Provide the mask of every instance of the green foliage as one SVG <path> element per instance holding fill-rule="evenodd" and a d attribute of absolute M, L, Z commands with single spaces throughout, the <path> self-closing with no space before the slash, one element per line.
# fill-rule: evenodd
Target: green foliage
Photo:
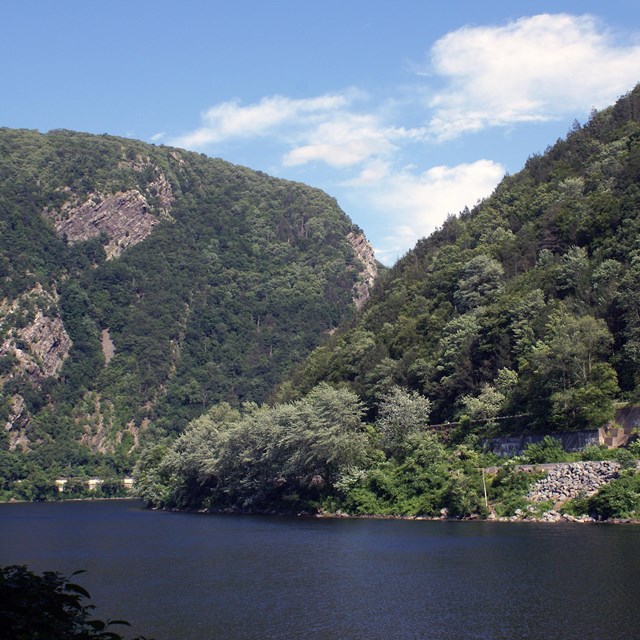
<path fill-rule="evenodd" d="M 0 344 L 10 339 L 0 358 L 0 385 L 4 386 L 0 414 L 10 415 L 5 396 L 23 396 L 35 430 L 29 436 L 33 448 L 54 441 L 66 446 L 77 442 L 89 419 L 84 408 L 88 397 L 97 398 L 105 414 L 94 419 L 107 425 L 106 447 L 117 452 L 123 431 L 152 423 L 145 433 L 151 441 L 179 433 L 188 422 L 216 403 L 227 401 L 239 407 L 245 401 L 266 401 L 275 385 L 323 340 L 326 334 L 353 314 L 352 291 L 360 267 L 346 237 L 354 227 L 332 198 L 308 186 L 277 179 L 198 154 L 112 137 L 57 131 L 44 134 L 0 128 L 0 299 L 20 303 L 14 312 L 0 317 Z M 159 222 L 144 241 L 131 246 L 118 257 L 106 261 L 105 247 L 110 240 L 104 233 L 81 242 L 57 235 L 50 218 L 73 216 L 77 207 L 125 192 L 135 192 L 146 199 L 146 213 Z M 21 376 L 13 349 L 30 347 L 17 333 L 29 325 L 38 311 L 56 320 L 61 319 L 73 345 L 60 373 L 43 381 L 37 376 Z M 108 363 L 103 356 L 99 334 L 107 328 L 116 353 Z M 50 477 L 67 461 L 64 457 L 45 468 Z"/>
<path fill-rule="evenodd" d="M 523 463 L 528 464 L 552 463 L 559 462 L 566 462 L 571 460 L 572 456 L 563 450 L 562 443 L 559 439 L 546 435 L 540 442 L 527 445 L 522 457 Z"/>
<path fill-rule="evenodd" d="M 639 86 L 612 107 L 596 114 L 586 126 L 573 130 L 544 154 L 530 158 L 522 172 L 505 178 L 492 195 L 473 209 L 448 218 L 441 229 L 421 241 L 383 277 L 363 313 L 332 342 L 309 360 L 296 379 L 316 384 L 324 379 L 347 384 L 368 403 L 373 416 L 385 391 L 395 384 L 416 391 L 431 400 L 431 421 L 441 424 L 462 419 L 462 437 L 485 420 L 485 436 L 497 429 L 507 432 L 595 429 L 612 419 L 614 399 L 637 396 L 640 365 L 640 277 L 637 240 L 640 204 L 637 170 L 640 124 L 636 109 L 640 94 Z M 501 370 L 513 372 L 513 383 L 504 391 L 496 382 Z"/>
<path fill-rule="evenodd" d="M 321 384 L 301 400 L 272 407 L 245 406 L 240 414 L 222 406 L 195 420 L 173 446 L 162 452 L 157 448 L 141 456 L 138 472 L 138 491 L 147 502 L 156 506 L 222 509 L 229 508 L 254 511 L 277 509 L 281 511 L 330 509 L 362 514 L 416 515 L 439 516 L 443 508 L 452 518 L 484 513 L 480 467 L 483 462 L 479 454 L 468 447 L 448 448 L 438 436 L 426 429 L 430 402 L 417 394 L 394 387 L 383 400 L 375 426 L 362 422 L 362 404 L 352 392 Z"/>
<path fill-rule="evenodd" d="M 529 505 L 526 496 L 532 484 L 545 475 L 543 472 L 527 473 L 513 469 L 513 464 L 505 464 L 490 482 L 488 490 L 489 501 L 495 510 L 498 516 L 513 516 L 517 510 L 526 511 Z"/>
<path fill-rule="evenodd" d="M 504 275 L 504 271 L 500 262 L 484 254 L 479 254 L 473 258 L 464 266 L 461 279 L 457 282 L 457 288 L 454 294 L 455 305 L 463 312 L 478 307 L 490 300 L 500 289 Z"/>
<path fill-rule="evenodd" d="M 271 407 L 246 404 L 240 414 L 224 406 L 215 408 L 192 423 L 182 436 L 165 452 L 153 450 L 142 457 L 138 470 L 140 493 L 147 502 L 162 506 L 226 508 L 259 510 L 275 506 L 288 510 L 309 507 L 328 494 L 341 475 L 367 464 L 370 448 L 370 437 L 362 420 L 362 405 L 352 392 L 322 384 L 300 401 Z M 158 464 L 158 456 L 164 454 Z"/>
<path fill-rule="evenodd" d="M 604 446 L 594 445 L 589 445 L 579 452 L 579 459 L 583 461 L 597 461 L 613 459 L 616 453 L 616 450 L 608 448 Z"/>
<path fill-rule="evenodd" d="M 626 474 L 619 478 L 612 481 L 601 488 L 598 493 L 573 508 L 579 508 L 593 517 L 603 520 L 614 518 L 637 518 L 640 513 L 640 473 Z"/>
<path fill-rule="evenodd" d="M 48 571 L 40 575 L 31 572 L 24 566 L 12 566 L 0 567 L 0 637 L 4 639 L 19 640 L 122 640 L 122 636 L 111 629 L 115 626 L 130 626 L 126 621 L 118 620 L 102 621 L 93 617 L 94 605 L 88 603 L 90 595 L 84 588 L 58 573 Z M 137 640 L 145 640 L 141 636 Z"/>
<path fill-rule="evenodd" d="M 377 425 L 381 435 L 383 449 L 388 455 L 401 454 L 409 443 L 409 438 L 427 427 L 429 422 L 430 402 L 415 392 L 408 392 L 395 385 L 383 398 L 379 410 Z"/>
<path fill-rule="evenodd" d="M 486 515 L 483 499 L 482 482 L 476 460 L 465 460 L 462 451 L 449 449 L 437 436 L 428 432 L 416 432 L 406 440 L 404 456 L 398 456 L 387 461 L 381 461 L 339 486 L 340 505 L 346 511 L 362 515 L 374 514 L 440 517 L 443 513 L 451 517 L 463 517 L 475 514 Z"/>
<path fill-rule="evenodd" d="M 584 429 L 594 425 L 604 425 L 614 417 L 613 399 L 619 390 L 615 371 L 609 363 L 599 361 L 607 353 L 612 337 L 604 322 L 589 316 L 573 316 L 563 310 L 552 315 L 548 324 L 546 338 L 535 345 L 524 368 L 525 378 L 529 387 L 529 410 L 541 420 L 545 419 L 562 428 Z M 544 409 L 546 416 L 540 415 Z"/>
<path fill-rule="evenodd" d="M 464 395 L 460 399 L 463 413 L 473 421 L 482 421 L 486 423 L 490 421 L 501 413 L 506 400 L 505 395 L 494 388 L 490 385 L 486 384 L 482 388 L 480 394 L 476 397 Z"/>

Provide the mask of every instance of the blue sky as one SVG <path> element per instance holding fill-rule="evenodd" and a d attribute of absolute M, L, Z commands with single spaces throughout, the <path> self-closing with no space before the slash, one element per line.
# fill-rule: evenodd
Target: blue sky
<path fill-rule="evenodd" d="M 325 189 L 368 235 L 379 259 L 389 265 L 452 214 L 490 194 L 505 172 L 517 172 L 530 154 L 540 152 L 568 131 L 575 118 L 585 123 L 592 108 L 604 108 L 640 81 L 640 2 L 635 1 L 437 2 L 425 1 L 182 0 L 178 3 L 161 0 L 3 0 L 0 11 L 0 126 L 47 130 L 58 128 L 118 135 L 187 148 Z"/>

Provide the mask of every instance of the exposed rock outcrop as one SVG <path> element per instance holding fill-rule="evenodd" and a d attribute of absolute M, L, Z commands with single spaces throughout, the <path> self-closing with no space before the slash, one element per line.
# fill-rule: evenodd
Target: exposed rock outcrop
<path fill-rule="evenodd" d="M 93 451 L 102 454 L 114 452 L 118 446 L 124 443 L 129 452 L 138 447 L 140 432 L 145 430 L 150 422 L 145 418 L 138 427 L 132 420 L 123 429 L 114 428 L 115 416 L 113 403 L 103 398 L 96 392 L 88 392 L 83 399 L 83 410 L 74 416 L 75 421 L 82 429 L 81 443 Z"/>
<path fill-rule="evenodd" d="M 171 184 L 165 175 L 147 158 L 137 157 L 133 160 L 123 159 L 120 164 L 122 167 L 143 175 L 147 181 L 138 188 L 114 193 L 91 193 L 84 201 L 67 186 L 60 187 L 58 191 L 65 194 L 65 203 L 57 210 L 44 209 L 43 215 L 52 221 L 59 235 L 65 237 L 70 244 L 90 239 L 105 233 L 108 239 L 105 249 L 107 260 L 118 256 L 126 249 L 144 240 L 152 231 L 161 219 L 173 220 L 170 212 L 175 199 Z"/>
<path fill-rule="evenodd" d="M 43 315 L 42 311 L 38 311 L 33 321 L 26 327 L 17 331 L 20 340 L 28 345 L 27 351 L 15 347 L 15 353 L 24 370 L 31 378 L 40 379 L 58 375 L 73 343 L 65 330 L 62 320 L 58 317 L 47 317 Z"/>
<path fill-rule="evenodd" d="M 139 157 L 135 160 L 131 161 L 123 161 L 121 164 L 129 167 L 139 173 L 150 173 L 156 177 L 149 182 L 143 190 L 145 197 L 152 203 L 154 212 L 162 219 L 173 219 L 170 213 L 174 200 L 175 200 L 172 187 L 165 175 L 154 165 L 148 157 L 144 158 Z M 175 158 L 178 154 L 170 154 Z"/>
<path fill-rule="evenodd" d="M 75 419 L 82 427 L 83 432 L 80 439 L 81 443 L 89 447 L 92 451 L 102 453 L 112 452 L 114 449 L 114 443 L 108 439 L 113 427 L 114 413 L 113 406 L 110 402 L 102 400 L 99 394 L 92 392 L 88 392 L 84 398 L 86 412 L 76 415 Z"/>
<path fill-rule="evenodd" d="M 52 220 L 59 235 L 66 237 L 68 242 L 72 244 L 93 238 L 103 233 L 109 238 L 105 251 L 108 259 L 119 256 L 123 250 L 144 240 L 159 222 L 159 218 L 149 212 L 149 205 L 145 197 L 136 189 L 107 196 L 94 194 L 84 203 L 77 207 L 64 208 L 59 212 L 45 211 L 45 215 Z"/>
<path fill-rule="evenodd" d="M 72 345 L 72 341 L 67 333 L 57 310 L 57 295 L 48 293 L 39 285 L 12 302 L 5 301 L 0 307 L 0 327 L 6 332 L 6 336 L 0 347 L 0 355 L 5 356 L 11 354 L 15 357 L 16 363 L 9 374 L 22 373 L 36 383 L 45 378 L 58 375 Z"/>
<path fill-rule="evenodd" d="M 361 309 L 369 297 L 371 288 L 372 288 L 378 273 L 377 266 L 372 246 L 363 234 L 352 231 L 348 234 L 347 238 L 353 249 L 357 259 L 362 264 L 362 268 L 359 272 L 358 280 L 354 286 L 354 291 L 353 300 L 357 309 Z"/>
<path fill-rule="evenodd" d="M 0 335 L 4 336 L 0 345 L 0 356 L 6 360 L 0 378 L 0 389 L 7 380 L 14 378 L 28 379 L 37 386 L 46 378 L 58 376 L 73 344 L 66 331 L 57 309 L 57 294 L 46 292 L 40 284 L 33 289 L 11 301 L 5 300 L 0 303 Z M 23 397 L 15 392 L 9 399 L 9 413 L 4 426 L 8 433 L 10 449 L 28 449 L 29 443 L 26 433 L 31 417 Z"/>
<path fill-rule="evenodd" d="M 30 422 L 31 418 L 24 399 L 21 395 L 15 394 L 10 399 L 10 412 L 7 420 L 5 424 L 5 428 L 8 433 L 9 446 L 9 450 L 12 451 L 19 449 L 24 452 L 29 450 L 29 441 L 26 435 L 26 430 Z"/>
<path fill-rule="evenodd" d="M 108 365 L 111 360 L 115 354 L 115 347 L 110 335 L 109 329 L 103 329 L 101 333 L 101 346 L 106 365 Z"/>

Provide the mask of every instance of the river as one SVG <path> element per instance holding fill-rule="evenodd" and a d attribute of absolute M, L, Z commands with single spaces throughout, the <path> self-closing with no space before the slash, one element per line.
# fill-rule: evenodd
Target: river
<path fill-rule="evenodd" d="M 136 501 L 116 500 L 0 505 L 0 564 L 27 564 L 31 570 L 88 571 L 76 580 L 90 591 L 99 617 L 124 618 L 132 623 L 134 632 L 159 640 L 357 640 L 622 639 L 640 637 L 636 605 L 640 600 L 640 526 L 608 525 L 324 519 L 167 513 L 144 510 Z"/>

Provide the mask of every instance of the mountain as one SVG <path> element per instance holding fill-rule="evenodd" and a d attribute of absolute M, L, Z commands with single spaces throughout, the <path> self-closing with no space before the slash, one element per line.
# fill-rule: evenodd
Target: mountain
<path fill-rule="evenodd" d="M 0 418 L 7 477 L 19 478 L 36 468 L 67 475 L 113 471 L 121 473 L 128 468 L 129 453 L 144 439 L 155 440 L 177 432 L 212 404 L 225 401 L 235 405 L 265 401 L 275 384 L 363 304 L 378 270 L 369 244 L 331 197 L 316 189 L 182 150 L 104 135 L 98 136 L 59 130 L 44 135 L 35 131 L 0 129 Z"/>
<path fill-rule="evenodd" d="M 317 348 L 283 391 L 283 399 L 301 397 L 321 382 L 346 385 L 366 401 L 371 416 L 375 415 L 380 399 L 394 384 L 414 390 L 431 399 L 431 423 L 461 422 L 462 433 L 515 433 L 600 427 L 613 417 L 613 401 L 638 399 L 640 374 L 640 85 L 610 108 L 594 113 L 584 127 L 576 122 L 565 139 L 559 140 L 543 154 L 531 156 L 520 173 L 505 177 L 492 195 L 472 209 L 448 218 L 439 230 L 422 240 L 380 279 L 364 310 L 351 327 L 334 335 L 331 343 Z"/>
<path fill-rule="evenodd" d="M 638 401 L 640 387 L 640 85 L 608 109 L 593 113 L 585 126 L 575 123 L 568 135 L 541 154 L 532 156 L 518 174 L 505 177 L 492 195 L 472 209 L 451 217 L 379 278 L 361 312 L 345 323 L 277 388 L 272 404 L 235 409 L 222 403 L 194 420 L 172 445 L 160 445 L 143 453 L 137 468 L 138 495 L 157 507 L 255 511 L 314 512 L 424 516 L 540 516 L 554 505 L 527 497 L 533 475 L 514 472 L 514 463 L 505 465 L 497 476 L 487 479 L 481 469 L 498 461 L 482 444 L 493 435 L 545 433 L 540 443 L 529 446 L 521 460 L 534 463 L 567 460 L 559 440 L 547 435 L 554 432 L 600 428 L 614 417 L 615 401 Z M 640 441 L 613 453 L 591 445 L 581 455 L 584 461 L 617 456 L 621 476 L 594 498 L 581 498 L 568 507 L 570 513 L 625 517 L 640 515 L 640 475 L 635 473 Z"/>

